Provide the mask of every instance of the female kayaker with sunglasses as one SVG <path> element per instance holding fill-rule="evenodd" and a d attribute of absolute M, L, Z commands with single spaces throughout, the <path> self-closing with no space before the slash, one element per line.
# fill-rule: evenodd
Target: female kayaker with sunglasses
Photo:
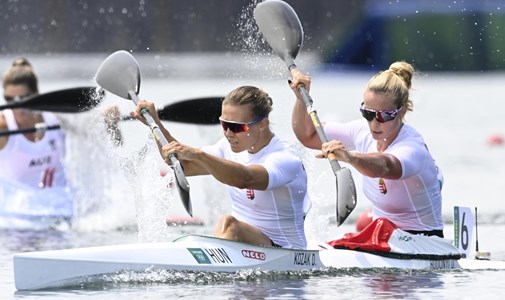
<path fill-rule="evenodd" d="M 293 77 L 290 85 L 298 99 L 294 106 L 292 118 L 292 127 L 297 137 L 306 147 L 323 150 L 317 157 L 322 158 L 332 151 L 338 160 L 348 163 L 363 175 L 363 188 L 365 196 L 372 202 L 373 219 L 381 217 L 387 218 L 400 228 L 411 233 L 433 235 L 443 237 L 443 224 L 441 208 L 442 199 L 441 194 L 442 176 L 421 135 L 409 124 L 404 123 L 405 114 L 413 109 L 413 104 L 409 97 L 414 68 L 406 62 L 394 62 L 388 70 L 380 72 L 371 78 L 366 87 L 358 108 L 363 118 L 346 123 L 327 122 L 323 127 L 330 142 L 322 144 L 308 115 L 306 107 L 302 100 L 297 88 L 301 84 L 310 89 L 311 78 L 295 68 L 291 72 Z"/>
<path fill-rule="evenodd" d="M 242 86 L 230 92 L 223 100 L 220 121 L 225 136 L 215 144 L 198 149 L 178 142 L 163 125 L 157 116 L 154 104 L 146 101 L 139 101 L 133 116 L 146 124 L 140 113 L 141 109 L 148 108 L 155 121 L 170 143 L 159 151 L 168 164 L 168 155 L 175 153 L 180 160 L 186 176 L 203 175 L 211 175 L 221 182 L 227 185 L 232 202 L 232 214 L 222 217 L 217 226 L 214 234 L 218 237 L 267 246 L 303 249 L 307 245 L 304 229 L 304 216 L 310 206 L 307 191 L 307 176 L 301 160 L 293 146 L 275 136 L 269 126 L 269 114 L 272 110 L 272 100 L 268 94 L 258 88 L 250 86 Z"/>

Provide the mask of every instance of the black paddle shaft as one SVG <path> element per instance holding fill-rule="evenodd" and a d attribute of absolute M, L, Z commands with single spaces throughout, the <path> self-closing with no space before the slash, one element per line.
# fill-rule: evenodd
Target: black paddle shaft
<path fill-rule="evenodd" d="M 33 96 L 21 101 L 13 101 L 0 106 L 0 110 L 7 109 L 23 108 L 42 111 L 70 113 L 82 112 L 87 111 L 95 107 L 103 100 L 105 93 L 102 89 L 98 89 L 95 87 L 78 87 L 50 92 Z"/>
<path fill-rule="evenodd" d="M 56 130 L 61 128 L 61 126 L 57 124 L 56 125 L 44 126 L 38 126 L 30 128 L 23 128 L 15 130 L 9 131 L 10 130 L 0 131 L 0 136 L 6 136 L 15 134 L 19 134 L 30 133 L 46 131 L 51 130 Z"/>

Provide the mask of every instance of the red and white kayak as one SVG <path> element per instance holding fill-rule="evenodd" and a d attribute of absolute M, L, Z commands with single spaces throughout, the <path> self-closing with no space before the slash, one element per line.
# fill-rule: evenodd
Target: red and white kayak
<path fill-rule="evenodd" d="M 188 235 L 166 243 L 144 243 L 22 253 L 13 255 L 14 267 L 15 285 L 18 290 L 32 290 L 64 287 L 100 279 L 100 275 L 111 274 L 124 271 L 140 271 L 156 269 L 190 271 L 235 272 L 246 269 L 259 269 L 267 271 L 292 271 L 330 268 L 384 268 L 444 270 L 459 269 L 505 269 L 505 261 L 490 261 L 462 259 L 460 251 L 452 245 L 452 241 L 436 237 L 428 237 L 410 234 L 398 229 L 389 223 L 380 219 L 368 226 L 382 226 L 380 230 L 364 230 L 360 239 L 363 243 L 357 243 L 344 239 L 328 243 L 318 242 L 311 242 L 307 250 L 286 249 L 261 246 L 206 236 Z M 365 232 L 380 232 L 389 238 L 374 239 Z M 335 249 L 331 244 L 340 244 L 350 243 L 340 249 Z"/>

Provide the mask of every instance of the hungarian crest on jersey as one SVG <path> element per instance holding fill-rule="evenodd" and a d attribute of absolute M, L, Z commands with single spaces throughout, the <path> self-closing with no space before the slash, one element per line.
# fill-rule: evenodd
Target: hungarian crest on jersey
<path fill-rule="evenodd" d="M 383 178 L 380 178 L 379 181 L 379 189 L 381 193 L 385 195 L 386 193 L 387 195 L 387 188 L 385 182 Z"/>
<path fill-rule="evenodd" d="M 248 199 L 250 200 L 254 200 L 255 196 L 254 190 L 252 189 L 247 189 L 246 194 Z"/>

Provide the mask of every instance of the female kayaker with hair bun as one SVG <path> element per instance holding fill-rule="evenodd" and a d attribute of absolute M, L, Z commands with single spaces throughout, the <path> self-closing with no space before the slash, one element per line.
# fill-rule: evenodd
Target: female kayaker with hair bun
<path fill-rule="evenodd" d="M 0 137 L 0 160 L 2 167 L 0 178 L 21 183 L 32 188 L 66 187 L 66 179 L 62 162 L 65 152 L 64 133 L 60 130 L 52 130 L 52 131 L 29 133 L 14 135 L 7 135 Z M 39 93 L 37 77 L 29 61 L 25 58 L 20 57 L 15 59 L 11 67 L 4 73 L 3 82 L 4 98 L 7 103 L 19 101 Z M 0 130 L 15 130 L 19 128 L 34 128 L 37 124 L 54 125 L 60 124 L 57 118 L 52 112 L 44 112 L 22 109 L 7 109 L 0 112 Z M 71 203 L 68 214 L 72 212 Z"/>
<path fill-rule="evenodd" d="M 42 131 L 21 134 L 9 134 L 0 136 L 0 191 L 7 190 L 16 192 L 4 192 L 5 197 L 0 197 L 0 228 L 6 227 L 11 228 L 20 221 L 31 220 L 34 226 L 41 224 L 51 224 L 53 219 L 57 222 L 65 220 L 70 222 L 74 213 L 74 199 L 69 191 L 66 173 L 63 163 L 66 151 L 65 134 L 63 130 Z M 38 79 L 30 62 L 24 56 L 15 59 L 11 67 L 3 75 L 3 92 L 4 100 L 8 103 L 19 101 L 39 94 Z M 44 112 L 17 108 L 0 111 L 0 131 L 6 132 L 20 129 L 35 128 L 41 125 L 48 126 L 59 125 L 61 120 L 52 112 Z M 117 126 L 119 119 L 119 111 L 117 107 L 113 106 L 103 110 L 104 120 L 111 138 L 119 144 L 121 139 L 120 132 Z"/>
<path fill-rule="evenodd" d="M 359 110 L 364 118 L 346 123 L 327 122 L 323 127 L 330 142 L 322 144 L 310 119 L 297 88 L 301 84 L 310 89 L 311 78 L 295 68 L 291 72 L 293 77 L 290 85 L 298 99 L 294 106 L 292 118 L 292 127 L 298 139 L 307 147 L 323 151 L 317 157 L 321 158 L 332 152 L 336 155 L 337 159 L 350 164 L 363 175 L 363 188 L 365 196 L 371 201 L 374 219 L 381 217 L 388 219 L 404 230 L 416 234 L 434 235 L 443 237 L 443 223 L 441 210 L 442 200 L 441 194 L 442 176 L 421 135 L 411 126 L 403 121 L 407 111 L 412 111 L 413 104 L 409 97 L 414 68 L 406 62 L 399 61 L 392 64 L 388 69 L 373 76 L 366 86 L 363 97 L 359 105 Z"/>

